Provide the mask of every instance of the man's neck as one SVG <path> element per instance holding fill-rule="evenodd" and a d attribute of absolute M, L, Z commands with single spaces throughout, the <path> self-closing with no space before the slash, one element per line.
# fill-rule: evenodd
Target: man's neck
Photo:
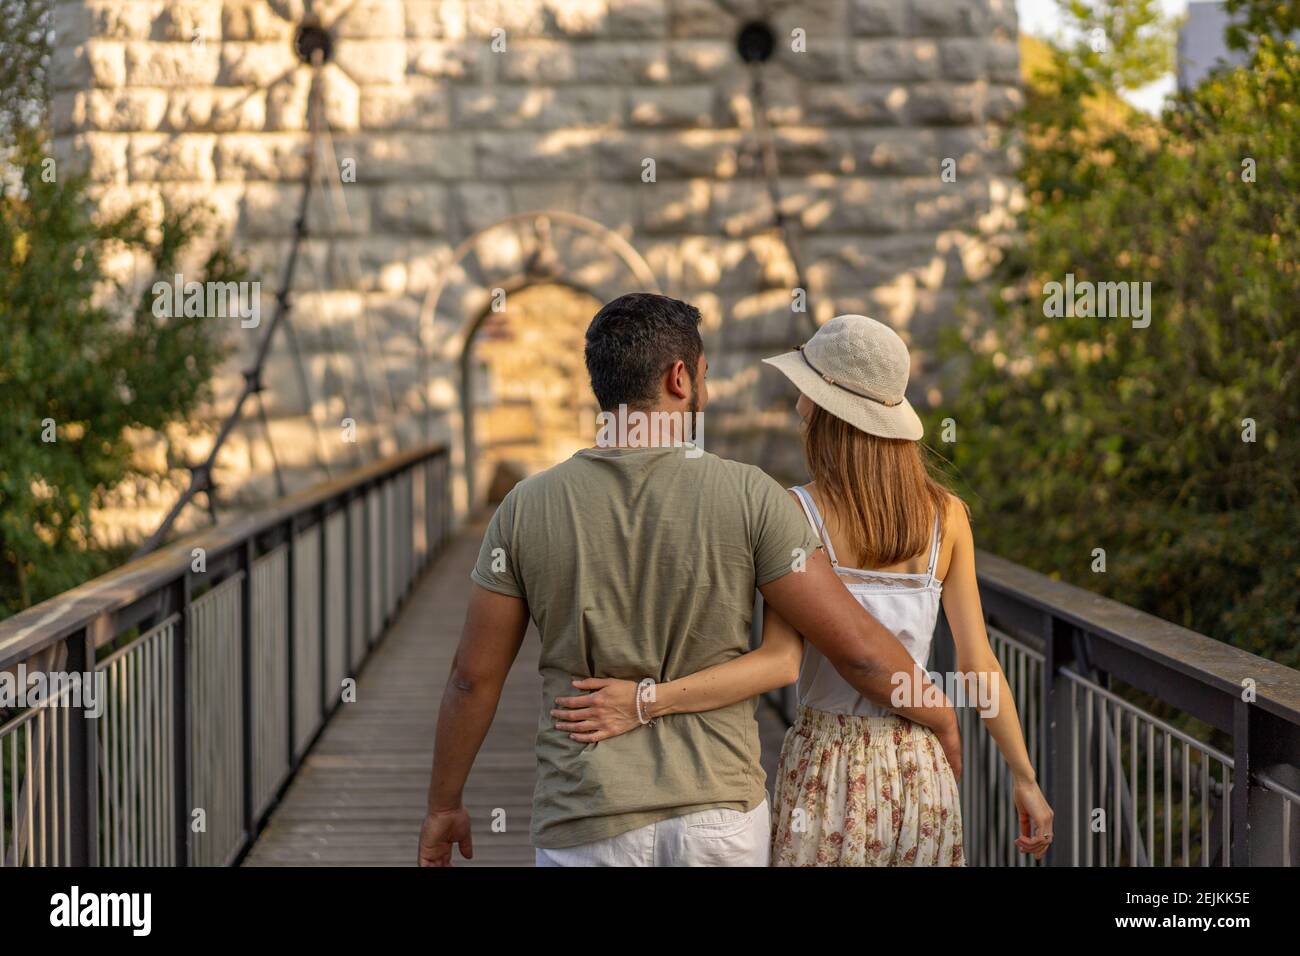
<path fill-rule="evenodd" d="M 700 433 L 700 414 L 689 411 L 685 406 L 659 406 L 631 408 L 625 405 L 602 411 L 598 417 L 598 430 L 595 448 L 652 448 L 681 447 L 699 440 Z"/>

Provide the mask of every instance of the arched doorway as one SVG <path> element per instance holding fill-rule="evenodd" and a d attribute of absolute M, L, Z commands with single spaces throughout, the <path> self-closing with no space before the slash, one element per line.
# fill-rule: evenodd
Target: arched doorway
<path fill-rule="evenodd" d="M 565 459 L 593 442 L 598 408 L 588 382 L 583 355 L 585 328 L 602 303 L 589 293 L 558 282 L 538 282 L 501 297 L 498 308 L 487 310 L 465 348 L 462 365 L 467 476 L 473 501 L 499 502 L 517 481 Z"/>
<path fill-rule="evenodd" d="M 512 382 L 508 373 L 493 372 L 492 361 L 504 368 L 512 361 L 490 344 L 485 355 L 490 360 L 486 375 L 478 363 L 480 328 L 496 329 L 483 339 L 491 343 L 499 332 L 535 342 L 533 334 L 521 331 L 521 324 L 560 322 L 567 360 L 545 365 L 541 380 L 553 380 L 559 367 L 576 370 L 569 394 L 559 405 L 586 415 L 581 396 L 590 395 L 582 355 L 582 335 L 600 305 L 628 291 L 661 291 L 652 269 L 623 236 L 587 217 L 564 211 L 550 210 L 514 214 L 465 238 L 452 252 L 427 296 L 419 319 L 418 342 L 425 407 L 424 440 L 447 440 L 450 450 L 452 503 L 457 522 L 484 501 L 498 464 L 517 454 L 535 463 L 560 461 L 577 437 L 556 426 L 547 440 L 530 449 L 503 437 L 489 473 L 478 465 L 482 404 L 495 405 L 495 396 L 510 395 L 516 411 L 528 415 L 536 405 L 526 384 Z M 570 295 L 559 319 L 545 315 L 542 303 L 560 303 L 558 289 Z M 582 445 L 589 445 L 595 436 L 594 400 L 582 437 Z M 486 426 L 501 438 L 509 426 L 503 421 Z M 537 384 L 538 397 L 547 391 Z"/>

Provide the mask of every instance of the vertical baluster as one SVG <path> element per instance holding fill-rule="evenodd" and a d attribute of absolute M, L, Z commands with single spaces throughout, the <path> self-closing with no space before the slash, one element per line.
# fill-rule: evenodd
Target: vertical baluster
<path fill-rule="evenodd" d="M 1138 773 L 1138 724 L 1136 712 L 1130 712 L 1130 801 L 1131 805 L 1130 822 L 1130 866 L 1139 866 L 1139 840 L 1138 805 L 1139 800 Z"/>
<path fill-rule="evenodd" d="M 1205 755 L 1200 754 L 1201 778 L 1201 860 L 1202 866 L 1208 867 L 1210 856 L 1209 832 L 1210 808 L 1212 799 L 1209 788 L 1209 773 L 1208 760 Z"/>
<path fill-rule="evenodd" d="M 1165 738 L 1165 866 L 1174 866 L 1174 756 L 1173 749 L 1174 741 L 1173 736 L 1166 731 Z"/>
<path fill-rule="evenodd" d="M 1222 855 L 1221 863 L 1225 867 L 1230 865 L 1232 799 L 1231 801 L 1232 777 L 1232 772 L 1226 762 L 1220 760 L 1222 788 Z"/>

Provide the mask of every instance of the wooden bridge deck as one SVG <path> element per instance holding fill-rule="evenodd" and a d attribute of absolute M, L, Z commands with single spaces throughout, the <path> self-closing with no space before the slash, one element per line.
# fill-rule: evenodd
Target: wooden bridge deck
<path fill-rule="evenodd" d="M 418 829 L 423 818 L 437 710 L 463 620 L 470 586 L 467 575 L 478 553 L 483 524 L 477 524 L 456 536 L 419 584 L 358 680 L 357 701 L 343 705 L 329 722 L 245 860 L 245 866 L 393 866 L 415 864 Z M 534 777 L 533 741 L 540 703 L 537 633 L 532 629 L 508 678 L 496 718 L 467 785 L 466 804 L 474 823 L 475 859 L 467 865 L 528 866 L 534 862 L 528 834 Z M 773 710 L 759 706 L 765 765 L 770 777 L 784 729 Z M 496 808 L 505 810 L 505 832 L 494 833 L 490 825 Z"/>

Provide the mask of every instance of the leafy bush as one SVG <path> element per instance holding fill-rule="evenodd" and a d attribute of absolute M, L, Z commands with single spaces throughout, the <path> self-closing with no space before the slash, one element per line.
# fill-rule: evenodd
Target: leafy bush
<path fill-rule="evenodd" d="M 950 335 L 944 351 L 965 363 L 959 395 L 930 415 L 932 427 L 951 416 L 958 424 L 957 443 L 939 449 L 953 458 L 977 519 L 977 540 L 994 552 L 1292 666 L 1300 666 L 1300 444 L 1300 108 L 1300 52 L 1282 33 L 1250 35 L 1251 66 L 1216 73 L 1196 90 L 1180 96 L 1158 120 L 1119 108 L 1099 114 L 1088 106 L 1115 94 L 1105 72 L 1065 50 L 1053 50 L 1051 75 L 1036 77 L 1020 130 L 1024 161 L 1020 176 L 1026 199 L 1016 238 L 997 267 L 994 315 L 986 324 Z M 1150 327 L 1136 328 L 1128 318 L 1046 317 L 1044 286 L 1071 273 L 1077 282 L 1150 282 Z M 1289 25 L 1254 13 L 1245 22 L 1271 28 Z M 1106 574 L 1092 571 L 1095 548 L 1105 549 Z"/>
<path fill-rule="evenodd" d="M 191 417 L 210 396 L 209 381 L 224 352 L 212 318 L 196 317 L 155 317 L 149 282 L 136 298 L 107 282 L 102 264 L 106 255 L 125 248 L 146 254 L 155 275 L 170 281 L 184 252 L 206 229 L 201 211 L 168 210 L 158 230 L 148 229 L 138 209 L 107 221 L 96 220 L 84 177 L 52 175 L 39 137 L 20 129 L 11 152 L 19 176 L 0 181 L 0 329 L 5 347 L 0 369 L 0 598 L 0 616 L 60 592 L 108 568 L 120 555 L 97 548 L 90 529 L 91 512 L 123 481 L 155 478 L 133 453 L 132 430 L 164 430 Z M 239 281 L 244 273 L 223 244 L 217 244 L 194 280 Z"/>

